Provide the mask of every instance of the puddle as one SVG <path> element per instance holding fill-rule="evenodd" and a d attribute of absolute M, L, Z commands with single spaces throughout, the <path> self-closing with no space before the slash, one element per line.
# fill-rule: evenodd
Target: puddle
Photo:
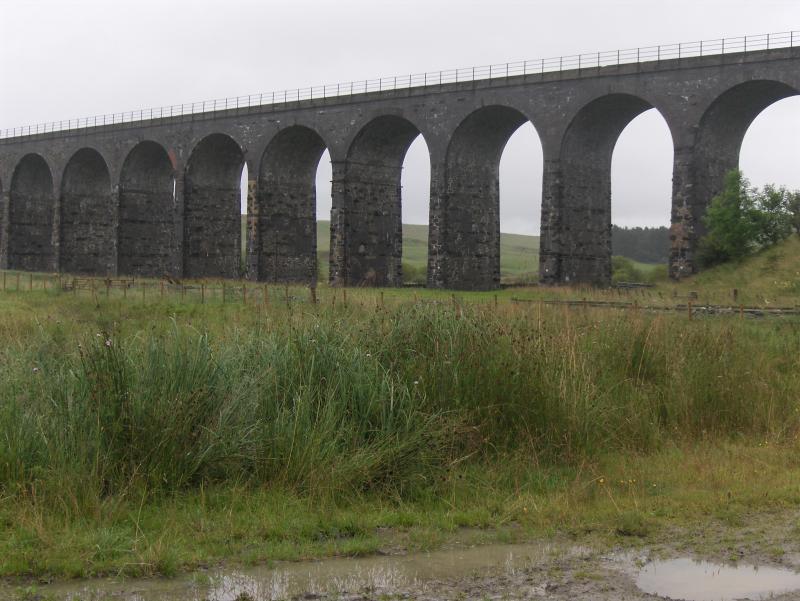
<path fill-rule="evenodd" d="M 784 569 L 748 565 L 730 566 L 683 558 L 677 559 L 651 562 L 643 567 L 636 578 L 636 584 L 642 591 L 673 599 L 687 601 L 729 601 L 745 599 L 755 601 L 761 600 L 800 589 L 800 574 Z"/>
<path fill-rule="evenodd" d="M 421 591 L 425 589 L 425 582 L 441 579 L 462 579 L 500 574 L 512 575 L 533 565 L 540 565 L 553 557 L 582 557 L 591 554 L 587 548 L 535 544 L 507 544 L 482 546 L 415 554 L 354 558 L 337 558 L 311 562 L 282 562 L 269 567 L 263 566 L 237 570 L 211 571 L 169 579 L 131 579 L 125 580 L 97 579 L 38 586 L 35 592 L 47 598 L 75 601 L 92 601 L 100 599 L 112 599 L 119 601 L 234 601 L 245 597 L 260 601 L 271 601 L 303 595 L 333 594 L 346 591 L 386 591 L 413 586 Z M 0 599 L 13 598 L 13 594 L 7 597 L 0 587 Z"/>

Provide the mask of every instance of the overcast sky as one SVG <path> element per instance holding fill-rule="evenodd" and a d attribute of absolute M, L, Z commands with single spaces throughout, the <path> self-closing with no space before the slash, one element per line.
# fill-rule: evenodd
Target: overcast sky
<path fill-rule="evenodd" d="M 280 0 L 0 0 L 0 128 L 120 111 L 344 81 L 603 50 L 800 29 L 800 0 L 566 0 L 550 1 L 494 0 Z M 666 124 L 654 110 L 635 119 L 623 133 L 615 150 L 612 174 L 614 222 L 623 225 L 667 225 L 669 216 L 672 147 Z M 740 166 L 755 184 L 773 182 L 800 189 L 800 98 L 779 101 L 760 115 L 746 135 Z M 501 165 L 501 229 L 509 232 L 538 233 L 541 190 L 541 149 L 534 129 L 528 123 L 517 131 L 507 146 Z M 428 159 L 424 142 L 419 138 L 409 151 L 404 168 L 404 222 L 427 223 Z M 324 155 L 318 174 L 318 216 L 328 219 L 330 168 Z"/>

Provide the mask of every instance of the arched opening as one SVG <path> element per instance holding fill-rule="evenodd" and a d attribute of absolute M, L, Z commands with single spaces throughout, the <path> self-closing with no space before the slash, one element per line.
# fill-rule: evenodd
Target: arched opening
<path fill-rule="evenodd" d="M 348 150 L 342 186 L 341 207 L 334 206 L 331 214 L 336 216 L 331 225 L 331 283 L 355 286 L 399 286 L 402 282 L 402 266 L 403 246 L 401 184 L 403 161 L 410 145 L 420 133 L 412 123 L 401 117 L 387 115 L 373 119 L 359 131 Z"/>
<path fill-rule="evenodd" d="M 174 229 L 176 204 L 175 193 L 175 170 L 168 154 L 162 146 L 152 141 L 144 141 L 135 146 L 128 155 L 122 167 L 119 192 L 119 223 L 118 270 L 120 274 L 139 276 L 159 277 L 178 272 L 175 263 L 176 238 Z"/>
<path fill-rule="evenodd" d="M 725 174 L 731 170 L 739 167 L 742 144 L 749 127 L 763 110 L 781 100 L 798 94 L 798 90 L 782 82 L 763 80 L 754 80 L 737 85 L 722 93 L 708 108 L 701 119 L 691 157 L 691 167 L 687 181 L 679 191 L 686 206 L 680 208 L 680 213 L 673 212 L 673 248 L 670 264 L 670 272 L 673 277 L 689 274 L 697 270 L 694 258 L 694 252 L 699 241 L 707 233 L 702 218 L 711 200 L 722 190 Z"/>
<path fill-rule="evenodd" d="M 53 235 L 54 199 L 53 180 L 50 168 L 44 159 L 36 154 L 29 154 L 21 159 L 13 174 L 9 193 L 8 264 L 9 269 L 32 271 L 47 271 L 54 269 Z"/>
<path fill-rule="evenodd" d="M 430 207 L 430 153 L 423 136 L 419 134 L 410 145 L 403 160 L 401 179 L 401 220 L 403 225 L 402 254 L 402 278 L 405 285 L 410 284 L 424 286 L 427 281 L 428 249 L 428 230 Z"/>
<path fill-rule="evenodd" d="M 60 270 L 69 273 L 99 275 L 113 275 L 116 271 L 116 244 L 114 226 L 114 210 L 109 170 L 103 157 L 94 149 L 85 148 L 76 152 L 66 166 L 62 180 L 60 235 Z"/>
<path fill-rule="evenodd" d="M 319 134 L 304 126 L 293 126 L 280 131 L 270 142 L 262 156 L 259 173 L 257 200 L 257 253 L 258 279 L 263 281 L 315 283 L 317 279 L 316 180 L 320 161 L 326 146 Z"/>
<path fill-rule="evenodd" d="M 332 208 L 332 165 L 330 153 L 326 148 L 319 161 L 316 174 L 316 217 L 317 223 L 316 227 L 317 243 L 317 272 L 319 281 L 329 281 L 330 245 L 331 236 L 330 231 Z"/>
<path fill-rule="evenodd" d="M 421 134 L 412 123 L 399 116 L 381 116 L 370 121 L 356 136 L 348 151 L 344 175 L 341 220 L 332 222 L 331 283 L 338 284 L 372 286 L 399 286 L 402 282 L 402 245 L 401 178 L 403 161 L 410 145 Z"/>
<path fill-rule="evenodd" d="M 503 151 L 512 134 L 529 119 L 515 109 L 499 106 L 489 106 L 473 112 L 457 127 L 448 146 L 446 159 L 445 190 L 441 200 L 442 208 L 441 255 L 438 266 L 429 277 L 430 284 L 440 287 L 464 289 L 493 289 L 500 285 L 500 199 L 499 176 L 500 162 Z"/>
<path fill-rule="evenodd" d="M 620 134 L 613 151 L 611 170 L 612 202 L 611 206 L 612 236 L 612 255 L 619 255 L 640 263 L 666 265 L 669 259 L 669 229 L 672 200 L 672 174 L 674 158 L 673 142 L 670 130 L 662 115 L 655 109 L 649 109 L 632 119 Z M 653 269 L 642 265 L 641 270 Z"/>
<path fill-rule="evenodd" d="M 499 169 L 500 213 L 500 249 L 501 281 L 505 283 L 536 283 L 539 277 L 539 241 L 543 168 L 543 153 L 541 141 L 532 123 L 526 121 L 510 137 L 502 153 Z"/>
<path fill-rule="evenodd" d="M 234 140 L 223 134 L 212 134 L 200 141 L 190 156 L 185 175 L 184 240 L 184 276 L 190 278 L 205 278 L 210 277 L 235 278 L 241 275 L 242 224 L 241 213 L 241 178 L 245 161 L 243 152 Z"/>
<path fill-rule="evenodd" d="M 800 96 L 794 96 L 774 102 L 758 114 L 747 129 L 740 149 L 739 167 L 752 184 L 759 187 L 769 184 L 786 187 L 793 190 L 800 189 L 800 168 L 798 168 L 798 157 L 800 157 Z"/>
<path fill-rule="evenodd" d="M 543 281 L 550 283 L 588 283 L 606 287 L 611 281 L 611 167 L 613 150 L 622 131 L 636 116 L 653 107 L 646 101 L 636 96 L 624 94 L 612 94 L 594 100 L 580 110 L 567 128 L 561 145 L 559 179 L 561 184 L 543 215 L 543 223 L 547 223 L 547 233 L 543 224 L 542 236 L 548 243 L 547 253 L 543 252 L 541 268 Z"/>
<path fill-rule="evenodd" d="M 255 184 L 250 179 L 249 167 L 246 160 L 242 168 L 239 187 L 240 191 L 240 222 L 241 226 L 240 251 L 240 274 L 246 277 L 255 278 L 254 268 L 249 262 L 249 254 L 256 243 L 256 230 L 255 213 L 253 206 L 255 199 Z"/>

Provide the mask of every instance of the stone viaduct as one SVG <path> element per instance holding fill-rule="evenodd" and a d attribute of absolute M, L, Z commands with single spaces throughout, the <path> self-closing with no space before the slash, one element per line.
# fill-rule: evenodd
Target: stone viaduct
<path fill-rule="evenodd" d="M 610 279 L 610 174 L 612 153 L 619 134 L 638 114 L 654 107 L 668 124 L 674 147 L 670 272 L 674 276 L 695 272 L 694 251 L 703 230 L 701 218 L 709 201 L 720 188 L 724 173 L 738 165 L 739 149 L 748 126 L 761 111 L 779 99 L 800 93 L 800 47 L 582 68 L 423 86 L 203 112 L 0 139 L 0 268 L 90 274 L 196 278 L 245 276 L 262 281 L 316 281 L 315 174 L 322 153 L 328 148 L 332 163 L 330 284 L 391 286 L 401 284 L 401 169 L 405 153 L 416 136 L 423 135 L 431 161 L 428 286 L 459 289 L 491 289 L 499 285 L 499 161 L 506 142 L 517 127 L 530 120 L 539 134 L 544 156 L 540 273 L 541 282 L 607 284 Z M 241 266 L 240 179 L 245 161 L 249 172 L 245 274 Z"/>

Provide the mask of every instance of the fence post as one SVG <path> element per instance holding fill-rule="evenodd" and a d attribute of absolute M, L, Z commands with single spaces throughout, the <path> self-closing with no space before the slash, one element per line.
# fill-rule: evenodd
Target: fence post
<path fill-rule="evenodd" d="M 201 283 L 201 304 L 204 304 L 205 302 L 205 284 L 203 283 Z"/>
<path fill-rule="evenodd" d="M 314 285 L 310 285 L 309 287 L 311 303 L 315 305 L 317 304 L 317 301 L 316 288 Z"/>
<path fill-rule="evenodd" d="M 32 272 L 29 276 L 29 290 L 32 291 L 33 289 L 33 276 Z"/>
<path fill-rule="evenodd" d="M 688 310 L 688 318 L 691 322 L 692 318 L 692 300 L 688 300 L 687 308 Z"/>

